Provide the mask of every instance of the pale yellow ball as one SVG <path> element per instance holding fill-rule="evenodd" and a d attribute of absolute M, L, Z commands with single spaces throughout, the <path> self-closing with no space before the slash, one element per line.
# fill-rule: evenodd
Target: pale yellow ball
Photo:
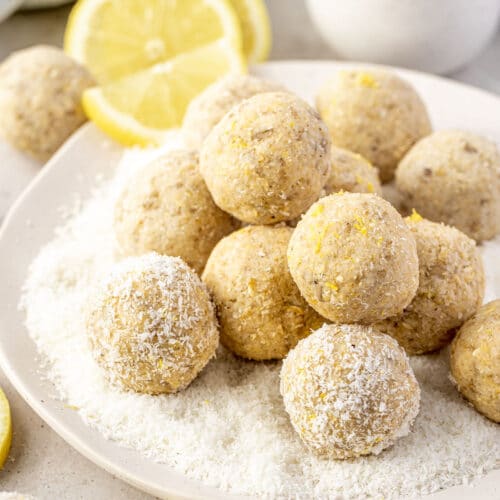
<path fill-rule="evenodd" d="M 311 206 L 298 224 L 291 238 L 288 250 L 288 262 L 291 273 L 302 294 L 311 306 L 323 316 L 337 323 L 371 323 L 399 313 L 411 302 L 417 290 L 419 273 L 415 239 L 403 219 L 389 203 L 376 195 L 356 193 L 338 193 L 322 198 Z"/>
<path fill-rule="evenodd" d="M 115 205 L 114 218 L 114 227 L 120 254 L 126 256 L 139 255 L 153 251 L 162 254 L 181 257 L 200 274 L 213 248 L 220 239 L 234 230 L 238 223 L 228 214 L 215 205 L 199 171 L 197 152 L 186 150 L 169 151 L 145 167 L 129 180 Z"/>
<path fill-rule="evenodd" d="M 86 323 L 92 354 L 108 380 L 121 388 L 148 394 L 172 393 L 183 389 L 188 386 L 215 354 L 219 338 L 216 316 L 208 292 L 198 276 L 181 259 L 151 253 L 138 257 L 132 257 L 117 263 L 90 298 L 86 312 Z"/>
<path fill-rule="evenodd" d="M 233 108 L 212 130 L 204 142 L 200 155 L 200 170 L 217 205 L 240 220 L 254 224 L 269 224 L 293 219 L 299 215 L 319 197 L 330 172 L 330 140 L 327 129 L 315 110 L 299 98 L 287 93 L 260 93 Z"/>
<path fill-rule="evenodd" d="M 462 326 L 451 345 L 450 366 L 452 376 L 458 389 L 465 398 L 472 403 L 477 410 L 492 420 L 500 423 L 500 298 L 481 307 L 477 313 Z"/>
<path fill-rule="evenodd" d="M 359 153 L 379 169 L 381 179 L 384 183 L 392 179 L 398 163 L 414 143 L 431 132 L 431 125 L 425 105 L 414 88 L 407 82 L 394 73 L 383 70 L 367 68 L 363 69 L 338 71 L 333 78 L 324 84 L 319 91 L 316 98 L 317 109 L 329 128 L 333 143 L 338 146 Z"/>
<path fill-rule="evenodd" d="M 474 241 L 455 228 L 426 220 L 416 213 L 405 219 L 416 240 L 419 263 L 419 284 L 416 295 L 402 313 L 376 323 L 375 328 L 396 338 L 409 354 L 421 354 L 442 348 L 451 341 L 457 328 L 476 312 L 482 303 L 484 295 L 485 279 L 481 255 Z"/>
<path fill-rule="evenodd" d="M 495 143 L 481 136 L 468 132 L 456 130 L 443 130 L 434 133 L 418 142 L 408 153 L 401 162 L 396 173 L 396 185 L 407 208 L 414 208 L 425 217 L 436 222 L 442 222 L 456 227 L 469 236 L 479 241 L 490 239 L 500 233 L 500 151 Z"/>
<path fill-rule="evenodd" d="M 285 226 L 248 226 L 221 240 L 212 253 L 203 274 L 203 279 L 211 292 L 218 311 L 221 333 L 221 342 L 232 351 L 242 357 L 258 360 L 283 358 L 291 348 L 295 346 L 300 339 L 306 337 L 313 329 L 322 325 L 326 321 L 310 307 L 301 295 L 288 270 L 286 254 L 288 244 L 293 230 Z"/>
<path fill-rule="evenodd" d="M 419 412 L 420 389 L 404 351 L 395 340 L 367 326 L 353 325 L 325 325 L 302 341 L 289 353 L 282 366 L 280 388 L 285 407 L 294 428 L 307 447 L 316 454 L 335 459 L 344 459 L 379 453 L 409 433 L 411 425 Z"/>
<path fill-rule="evenodd" d="M 54 153 L 86 120 L 81 101 L 83 91 L 96 83 L 86 69 L 68 56 L 61 50 L 55 47 L 40 45 L 12 53 L 0 66 L 0 133 L 17 148 L 42 161 L 48 160 Z"/>

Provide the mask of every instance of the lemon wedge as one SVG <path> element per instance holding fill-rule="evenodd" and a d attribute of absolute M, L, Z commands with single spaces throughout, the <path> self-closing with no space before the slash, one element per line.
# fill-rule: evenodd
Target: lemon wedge
<path fill-rule="evenodd" d="M 240 23 L 231 4 L 226 0 L 79 0 L 71 12 L 66 30 L 64 43 L 66 52 L 89 69 L 100 85 L 84 92 L 83 106 L 89 118 L 108 135 L 125 145 L 151 145 L 160 144 L 168 129 L 179 126 L 188 103 L 207 86 L 228 73 L 241 73 L 247 70 L 241 49 L 242 39 Z"/>
<path fill-rule="evenodd" d="M 246 58 L 249 63 L 253 63 L 265 61 L 268 57 L 270 52 L 272 36 L 269 17 L 264 0 L 230 0 L 240 21 L 242 32 L 243 51 Z"/>
<path fill-rule="evenodd" d="M 243 72 L 246 66 L 240 55 L 221 40 L 212 44 L 181 55 L 171 60 L 102 86 L 89 89 L 84 93 L 82 104 L 87 115 L 99 127 L 116 140 L 125 145 L 157 145 L 162 143 L 168 130 L 181 124 L 186 109 L 191 99 L 220 76 L 232 71 Z"/>
<path fill-rule="evenodd" d="M 87 67 L 100 84 L 109 82 L 174 58 L 182 54 L 224 38 L 236 51 L 241 49 L 242 40 L 240 25 L 233 8 L 227 0 L 79 0 L 71 11 L 65 32 L 64 43 L 65 51 L 75 59 Z"/>
<path fill-rule="evenodd" d="M 10 409 L 8 401 L 4 393 L 0 387 L 0 469 L 2 468 L 8 456 L 11 444 L 12 436 L 12 430 Z"/>

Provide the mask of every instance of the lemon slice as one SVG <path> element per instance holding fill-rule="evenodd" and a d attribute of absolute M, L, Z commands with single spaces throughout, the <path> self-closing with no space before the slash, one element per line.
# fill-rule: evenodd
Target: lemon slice
<path fill-rule="evenodd" d="M 9 403 L 4 393 L 0 388 L 0 469 L 2 468 L 8 456 L 11 444 L 12 435 L 11 417 Z"/>
<path fill-rule="evenodd" d="M 237 17 L 228 0 L 79 0 L 70 14 L 65 34 L 64 47 L 67 53 L 88 68 L 100 84 L 109 82 L 174 58 L 224 38 L 236 51 L 241 49 L 241 28 Z"/>
<path fill-rule="evenodd" d="M 167 130 L 180 125 L 186 108 L 192 98 L 220 76 L 229 72 L 244 72 L 245 64 L 240 53 L 235 51 L 223 39 L 179 56 L 171 60 L 133 74 L 103 86 L 90 89 L 85 92 L 83 98 L 83 107 L 88 116 L 99 127 L 116 140 L 125 145 L 157 145 L 163 143 Z"/>
<path fill-rule="evenodd" d="M 100 86 L 89 90 L 83 95 L 83 106 L 88 116 L 106 133 L 125 145 L 153 145 L 161 143 L 167 130 L 181 125 L 184 112 L 190 100 L 216 80 L 230 72 L 245 72 L 246 67 L 241 50 L 241 27 L 235 11 L 228 0 L 79 0 L 71 13 L 65 35 L 65 50 L 74 58 L 89 68 Z"/>
<path fill-rule="evenodd" d="M 268 58 L 271 47 L 271 31 L 269 17 L 265 4 L 263 0 L 230 0 L 240 21 L 242 32 L 243 51 L 246 58 L 249 63 L 262 62 Z"/>

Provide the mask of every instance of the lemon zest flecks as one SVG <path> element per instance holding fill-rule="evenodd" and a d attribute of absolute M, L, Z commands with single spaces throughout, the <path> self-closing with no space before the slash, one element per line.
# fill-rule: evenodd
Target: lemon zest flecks
<path fill-rule="evenodd" d="M 365 236 L 368 234 L 368 229 L 363 220 L 359 215 L 356 215 L 355 218 L 356 221 L 353 226 L 360 233 Z"/>
<path fill-rule="evenodd" d="M 316 254 L 320 253 L 322 247 L 322 243 L 325 237 L 329 227 L 329 225 L 327 224 L 323 226 L 319 235 L 316 242 L 315 251 Z"/>
<path fill-rule="evenodd" d="M 256 290 L 256 286 L 257 282 L 256 282 L 255 278 L 250 278 L 248 281 L 248 289 L 253 292 Z"/>
<path fill-rule="evenodd" d="M 378 88 L 379 84 L 375 78 L 369 73 L 359 73 L 356 79 L 356 83 L 361 86 L 369 88 Z"/>
<path fill-rule="evenodd" d="M 324 211 L 324 205 L 320 203 L 319 203 L 312 209 L 310 215 L 314 217 L 315 217 L 323 213 Z"/>
<path fill-rule="evenodd" d="M 412 222 L 419 222 L 423 220 L 423 218 L 413 207 L 411 215 L 407 218 Z"/>
<path fill-rule="evenodd" d="M 339 288 L 337 284 L 333 282 L 325 282 L 325 286 L 330 289 L 336 292 Z"/>
<path fill-rule="evenodd" d="M 233 136 L 231 139 L 231 146 L 235 148 L 239 148 L 243 149 L 248 147 L 248 144 L 242 137 L 238 136 Z"/>

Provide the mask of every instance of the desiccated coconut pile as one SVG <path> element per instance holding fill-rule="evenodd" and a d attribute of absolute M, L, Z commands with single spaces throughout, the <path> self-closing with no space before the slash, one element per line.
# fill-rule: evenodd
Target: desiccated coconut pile
<path fill-rule="evenodd" d="M 26 309 L 28 329 L 40 352 L 48 362 L 46 376 L 55 384 L 61 398 L 78 411 L 84 421 L 107 437 L 124 446 L 138 450 L 148 457 L 192 478 L 233 493 L 276 496 L 311 497 L 341 496 L 346 498 L 372 495 L 387 498 L 424 494 L 457 484 L 466 483 L 500 465 L 500 428 L 466 405 L 449 380 L 446 353 L 412 358 L 411 362 L 422 391 L 421 410 L 410 434 L 380 455 L 348 461 L 321 459 L 308 452 L 291 426 L 279 392 L 279 371 L 282 363 L 244 362 L 221 348 L 217 357 L 185 391 L 175 395 L 153 396 L 120 391 L 107 385 L 89 350 L 82 310 L 91 286 L 107 271 L 114 258 L 112 215 L 114 201 L 125 179 L 159 151 L 125 153 L 114 179 L 97 190 L 89 201 L 58 230 L 54 240 L 44 247 L 32 265 L 27 279 L 22 306 Z M 487 277 L 486 301 L 497 295 L 499 279 L 496 259 L 500 246 L 500 238 L 482 245 Z"/>

